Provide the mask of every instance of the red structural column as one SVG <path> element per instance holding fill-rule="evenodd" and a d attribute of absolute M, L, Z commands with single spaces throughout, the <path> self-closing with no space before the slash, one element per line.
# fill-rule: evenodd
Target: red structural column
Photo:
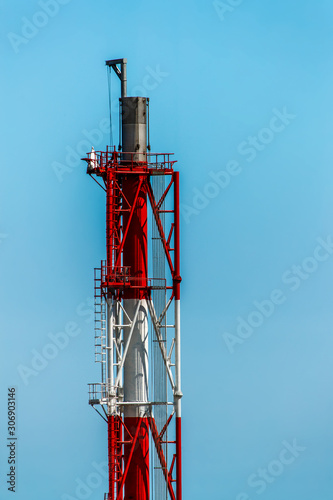
<path fill-rule="evenodd" d="M 147 299 L 147 276 L 148 272 L 147 257 L 147 198 L 146 175 L 142 174 L 129 173 L 124 175 L 122 182 L 122 188 L 123 194 L 132 209 L 123 213 L 123 231 L 127 231 L 123 247 L 123 266 L 130 267 L 130 278 L 132 286 L 124 291 L 124 307 L 134 308 L 138 301 Z M 124 420 L 125 427 L 133 436 L 139 425 L 140 429 L 133 454 L 129 445 L 125 445 L 124 456 L 124 469 L 129 468 L 125 482 L 125 491 L 124 500 L 149 500 L 149 428 L 148 417 L 140 415 L 140 408 L 126 408 Z M 138 379 L 129 381 L 128 368 L 125 361 L 124 372 L 124 397 L 127 401 L 127 387 L 134 383 L 137 389 L 136 399 L 140 399 L 140 395 L 144 388 L 143 374 L 138 372 L 143 369 L 140 363 L 145 366 L 147 353 L 144 352 L 144 342 L 139 335 L 147 336 L 149 331 L 143 332 L 139 320 L 136 341 L 132 339 L 129 350 L 135 349 L 140 360 L 133 361 L 141 366 L 133 377 Z M 126 429 L 124 433 L 125 442 L 129 436 Z M 135 346 L 135 342 L 142 342 L 141 347 Z M 132 393 L 130 399 L 134 398 Z"/>
<path fill-rule="evenodd" d="M 119 490 L 119 486 L 122 476 L 122 425 L 119 416 L 115 415 L 110 415 L 108 418 L 108 450 L 109 472 L 109 500 L 113 500 L 117 499 L 122 500 L 122 496 L 118 496 Z"/>
<path fill-rule="evenodd" d="M 180 222 L 179 199 L 179 172 L 174 172 L 174 225 L 174 246 L 175 250 L 174 257 L 174 285 L 175 307 L 179 316 L 180 296 L 180 228 L 179 226 Z M 181 437 L 181 403 L 180 399 L 181 395 L 180 394 L 176 404 L 176 496 L 177 500 L 182 500 L 182 463 L 181 448 L 182 444 Z M 180 384 L 176 388 L 179 393 L 181 392 L 180 383 L 180 359 L 176 359 L 176 384 Z M 179 352 L 176 356 L 180 357 L 180 345 L 179 348 Z M 177 343 L 180 344 L 180 338 L 178 337 Z M 180 336 L 180 330 L 175 334 Z M 175 327 L 179 329 L 179 325 Z"/>
<path fill-rule="evenodd" d="M 180 235 L 179 218 L 180 214 L 179 205 L 179 172 L 173 172 L 174 182 L 174 248 L 174 290 L 175 300 L 180 300 Z"/>
<path fill-rule="evenodd" d="M 125 481 L 125 489 L 124 500 L 149 500 L 149 429 L 148 418 L 132 417 L 125 417 L 124 421 L 126 428 L 124 434 L 124 441 L 128 441 L 130 437 L 126 429 L 134 436 L 138 427 L 140 428 L 133 452 L 131 454 L 131 445 L 129 444 L 125 445 L 124 460 L 124 469 L 128 468 L 128 470 Z"/>
<path fill-rule="evenodd" d="M 145 176 L 130 174 L 125 174 L 123 180 L 122 189 L 124 196 L 129 203 L 130 207 L 127 211 L 124 211 L 123 220 L 123 231 L 128 228 L 123 247 L 123 266 L 130 266 L 130 274 L 134 288 L 129 289 L 124 291 L 124 299 L 139 299 L 146 298 L 147 277 L 148 273 L 147 256 L 147 189 Z M 130 209 L 136 201 L 129 227 L 127 228 L 130 215 Z"/>

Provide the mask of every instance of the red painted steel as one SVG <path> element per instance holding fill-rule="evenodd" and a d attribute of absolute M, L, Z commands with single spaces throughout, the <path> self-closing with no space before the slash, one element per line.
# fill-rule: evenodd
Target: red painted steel
<path fill-rule="evenodd" d="M 175 251 L 174 260 L 175 264 L 174 283 L 174 293 L 176 302 L 180 300 L 180 284 L 181 280 L 180 273 L 180 229 L 179 224 L 180 220 L 179 207 L 179 172 L 174 172 L 173 176 L 174 182 L 174 208 L 175 212 L 174 221 L 175 219 L 174 240 Z M 176 488 L 177 496 L 177 500 L 182 500 L 182 471 L 181 448 L 181 417 L 177 415 L 176 420 L 176 470 L 177 484 Z"/>
<path fill-rule="evenodd" d="M 132 175 L 123 177 L 123 193 L 132 208 L 131 212 L 125 212 L 123 218 L 124 233 L 122 242 L 123 246 L 121 244 L 119 251 L 123 251 L 123 266 L 131 268 L 131 277 L 135 279 L 136 286 L 140 288 L 132 289 L 127 289 L 124 293 L 124 299 L 142 299 L 147 298 L 147 279 L 148 275 L 147 264 L 147 186 L 145 181 L 148 176 L 140 175 Z M 118 264 L 120 264 L 118 255 Z"/>
<path fill-rule="evenodd" d="M 179 207 L 179 172 L 173 172 L 174 190 L 174 244 L 175 248 L 174 253 L 174 266 L 175 266 L 173 278 L 174 286 L 174 290 L 175 300 L 180 300 L 180 284 L 181 280 L 180 273 L 180 229 L 179 224 L 180 220 Z"/>
<path fill-rule="evenodd" d="M 129 438 L 130 434 L 135 435 L 131 447 L 125 445 L 124 461 L 125 467 L 124 476 L 124 480 L 125 490 L 124 500 L 149 500 L 150 497 L 149 492 L 149 427 L 147 418 L 133 417 L 126 417 L 124 421 L 127 429 L 124 433 L 125 441 Z"/>
<path fill-rule="evenodd" d="M 123 437 L 122 439 L 123 429 L 121 419 L 117 416 L 110 415 L 108 418 L 108 449 L 109 471 L 109 499 L 114 500 L 118 498 L 122 500 L 122 496 L 118 497 L 117 496 L 120 490 L 120 485 L 123 475 L 123 463 L 122 465 L 123 457 L 122 445 Z"/>
<path fill-rule="evenodd" d="M 150 299 L 151 287 L 148 275 L 147 231 L 147 205 L 149 201 L 157 226 L 173 281 L 171 299 L 179 301 L 180 295 L 179 201 L 179 173 L 173 171 L 173 162 L 168 155 L 143 156 L 143 161 L 134 161 L 138 154 L 126 152 L 126 156 L 113 148 L 103 152 L 96 152 L 96 160 L 92 169 L 90 157 L 85 159 L 90 167 L 89 173 L 101 177 L 106 188 L 106 235 L 107 257 L 106 265 L 101 267 L 101 294 L 119 299 Z M 169 468 L 161 446 L 163 435 L 173 416 L 170 416 L 160 434 L 152 417 L 126 417 L 123 421 L 119 415 L 109 415 L 108 421 L 109 493 L 108 500 L 149 500 L 149 428 L 151 433 L 164 474 L 171 500 L 181 500 L 181 418 L 176 416 L 176 452 Z M 160 217 L 161 207 L 172 186 L 174 193 L 174 209 L 163 211 L 173 214 L 173 220 L 166 236 Z M 155 200 L 149 176 L 158 173 L 170 177 L 170 182 L 159 200 Z M 173 478 L 173 470 L 176 462 L 176 479 Z M 173 236 L 174 248 L 170 246 Z"/>
<path fill-rule="evenodd" d="M 167 484 L 171 500 L 176 500 L 175 495 L 172 484 L 173 480 L 172 479 L 172 475 L 168 469 L 167 462 L 161 445 L 161 441 L 155 422 L 154 418 L 149 418 L 149 424 L 151 429 L 152 435 L 157 453 Z"/>
<path fill-rule="evenodd" d="M 122 252 L 123 266 L 131 269 L 131 278 L 135 279 L 136 288 L 126 288 L 123 295 L 123 299 L 147 299 L 147 195 L 145 181 L 146 175 L 133 175 L 123 176 L 122 183 L 123 195 L 132 209 L 123 213 L 123 235 L 116 264 L 120 265 L 120 258 Z M 124 422 L 130 433 L 141 422 L 139 437 L 132 455 L 125 450 L 124 461 L 124 466 L 128 467 L 128 479 L 125 485 L 125 500 L 149 500 L 149 439 L 147 419 L 132 417 L 125 417 Z"/>
<path fill-rule="evenodd" d="M 176 484 L 176 488 L 177 500 L 181 500 L 182 498 L 182 455 L 181 450 L 182 446 L 181 433 L 181 417 L 176 417 L 176 478 L 177 476 Z"/>

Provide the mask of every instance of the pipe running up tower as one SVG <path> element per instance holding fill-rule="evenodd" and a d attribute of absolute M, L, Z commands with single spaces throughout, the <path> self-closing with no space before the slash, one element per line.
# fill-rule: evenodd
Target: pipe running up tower
<path fill-rule="evenodd" d="M 180 355 L 180 264 L 179 223 L 179 173 L 173 170 L 174 161 L 169 154 L 150 153 L 146 138 L 149 131 L 149 99 L 144 97 L 127 97 L 127 84 L 126 59 L 105 61 L 110 72 L 114 71 L 121 81 L 120 116 L 120 144 L 118 152 L 115 147 L 107 147 L 106 151 L 91 151 L 86 158 L 87 172 L 106 191 L 106 259 L 95 272 L 95 359 L 101 366 L 101 383 L 89 384 L 89 402 L 107 423 L 108 436 L 109 490 L 104 500 L 182 500 L 181 465 L 181 402 Z"/>

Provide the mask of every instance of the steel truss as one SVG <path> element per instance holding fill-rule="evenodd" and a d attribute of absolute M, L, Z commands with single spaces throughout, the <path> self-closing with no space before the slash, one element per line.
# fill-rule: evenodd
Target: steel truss
<path fill-rule="evenodd" d="M 138 153 L 120 153 L 113 148 L 103 152 L 95 152 L 86 159 L 90 176 L 102 177 L 106 192 L 107 216 L 107 261 L 102 261 L 99 269 L 95 270 L 95 360 L 101 364 L 101 383 L 89 384 L 89 404 L 95 408 L 108 423 L 109 491 L 105 498 L 109 500 L 122 500 L 124 496 L 124 486 L 135 446 L 142 433 L 150 432 L 163 473 L 170 500 L 181 500 L 181 460 L 180 401 L 182 396 L 180 381 L 180 345 L 179 294 L 180 283 L 179 260 L 179 174 L 173 170 L 173 162 L 167 154 L 159 155 L 142 154 L 142 161 L 137 161 Z M 168 377 L 170 401 L 124 401 L 123 380 L 124 366 L 133 331 L 141 308 L 149 311 L 149 317 Z M 151 278 L 133 276 L 129 267 L 123 266 L 123 250 L 142 191 L 146 194 L 163 248 L 169 276 L 162 284 Z M 134 433 L 126 427 L 123 416 L 127 404 L 139 408 L 141 417 Z M 156 200 L 151 183 L 152 175 L 168 175 L 169 181 L 160 199 Z M 124 294 L 129 290 L 135 291 L 140 298 L 131 318 L 123 305 Z M 124 180 L 133 174 L 138 180 L 135 195 L 132 204 L 126 197 L 123 190 Z M 155 405 L 166 405 L 169 409 L 163 429 L 158 430 L 154 418 Z M 165 305 L 161 314 L 157 316 L 152 296 L 153 289 L 165 290 Z M 164 204 L 173 194 L 172 209 L 164 211 Z M 173 441 L 168 440 L 167 431 L 174 424 Z M 161 213 L 168 213 L 168 224 L 162 225 Z M 174 318 L 171 325 L 166 324 L 170 313 Z M 165 448 L 172 450 L 166 457 Z M 163 338 L 162 329 L 168 334 Z M 126 466 L 124 460 L 125 452 L 127 457 Z M 97 410 L 99 406 L 104 415 Z"/>

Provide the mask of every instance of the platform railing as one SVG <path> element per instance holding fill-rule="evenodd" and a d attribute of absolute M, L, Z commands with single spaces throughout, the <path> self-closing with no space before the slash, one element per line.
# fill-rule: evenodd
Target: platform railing
<path fill-rule="evenodd" d="M 156 170 L 171 170 L 176 161 L 169 158 L 174 154 L 172 153 L 161 153 L 139 152 L 125 152 L 117 151 L 115 147 L 111 148 L 108 147 L 106 151 L 95 151 L 88 153 L 86 158 L 82 158 L 88 163 L 90 169 L 90 173 L 98 173 L 98 171 L 104 171 L 108 168 L 117 167 L 115 166 L 125 167 L 130 170 L 140 167 Z"/>

